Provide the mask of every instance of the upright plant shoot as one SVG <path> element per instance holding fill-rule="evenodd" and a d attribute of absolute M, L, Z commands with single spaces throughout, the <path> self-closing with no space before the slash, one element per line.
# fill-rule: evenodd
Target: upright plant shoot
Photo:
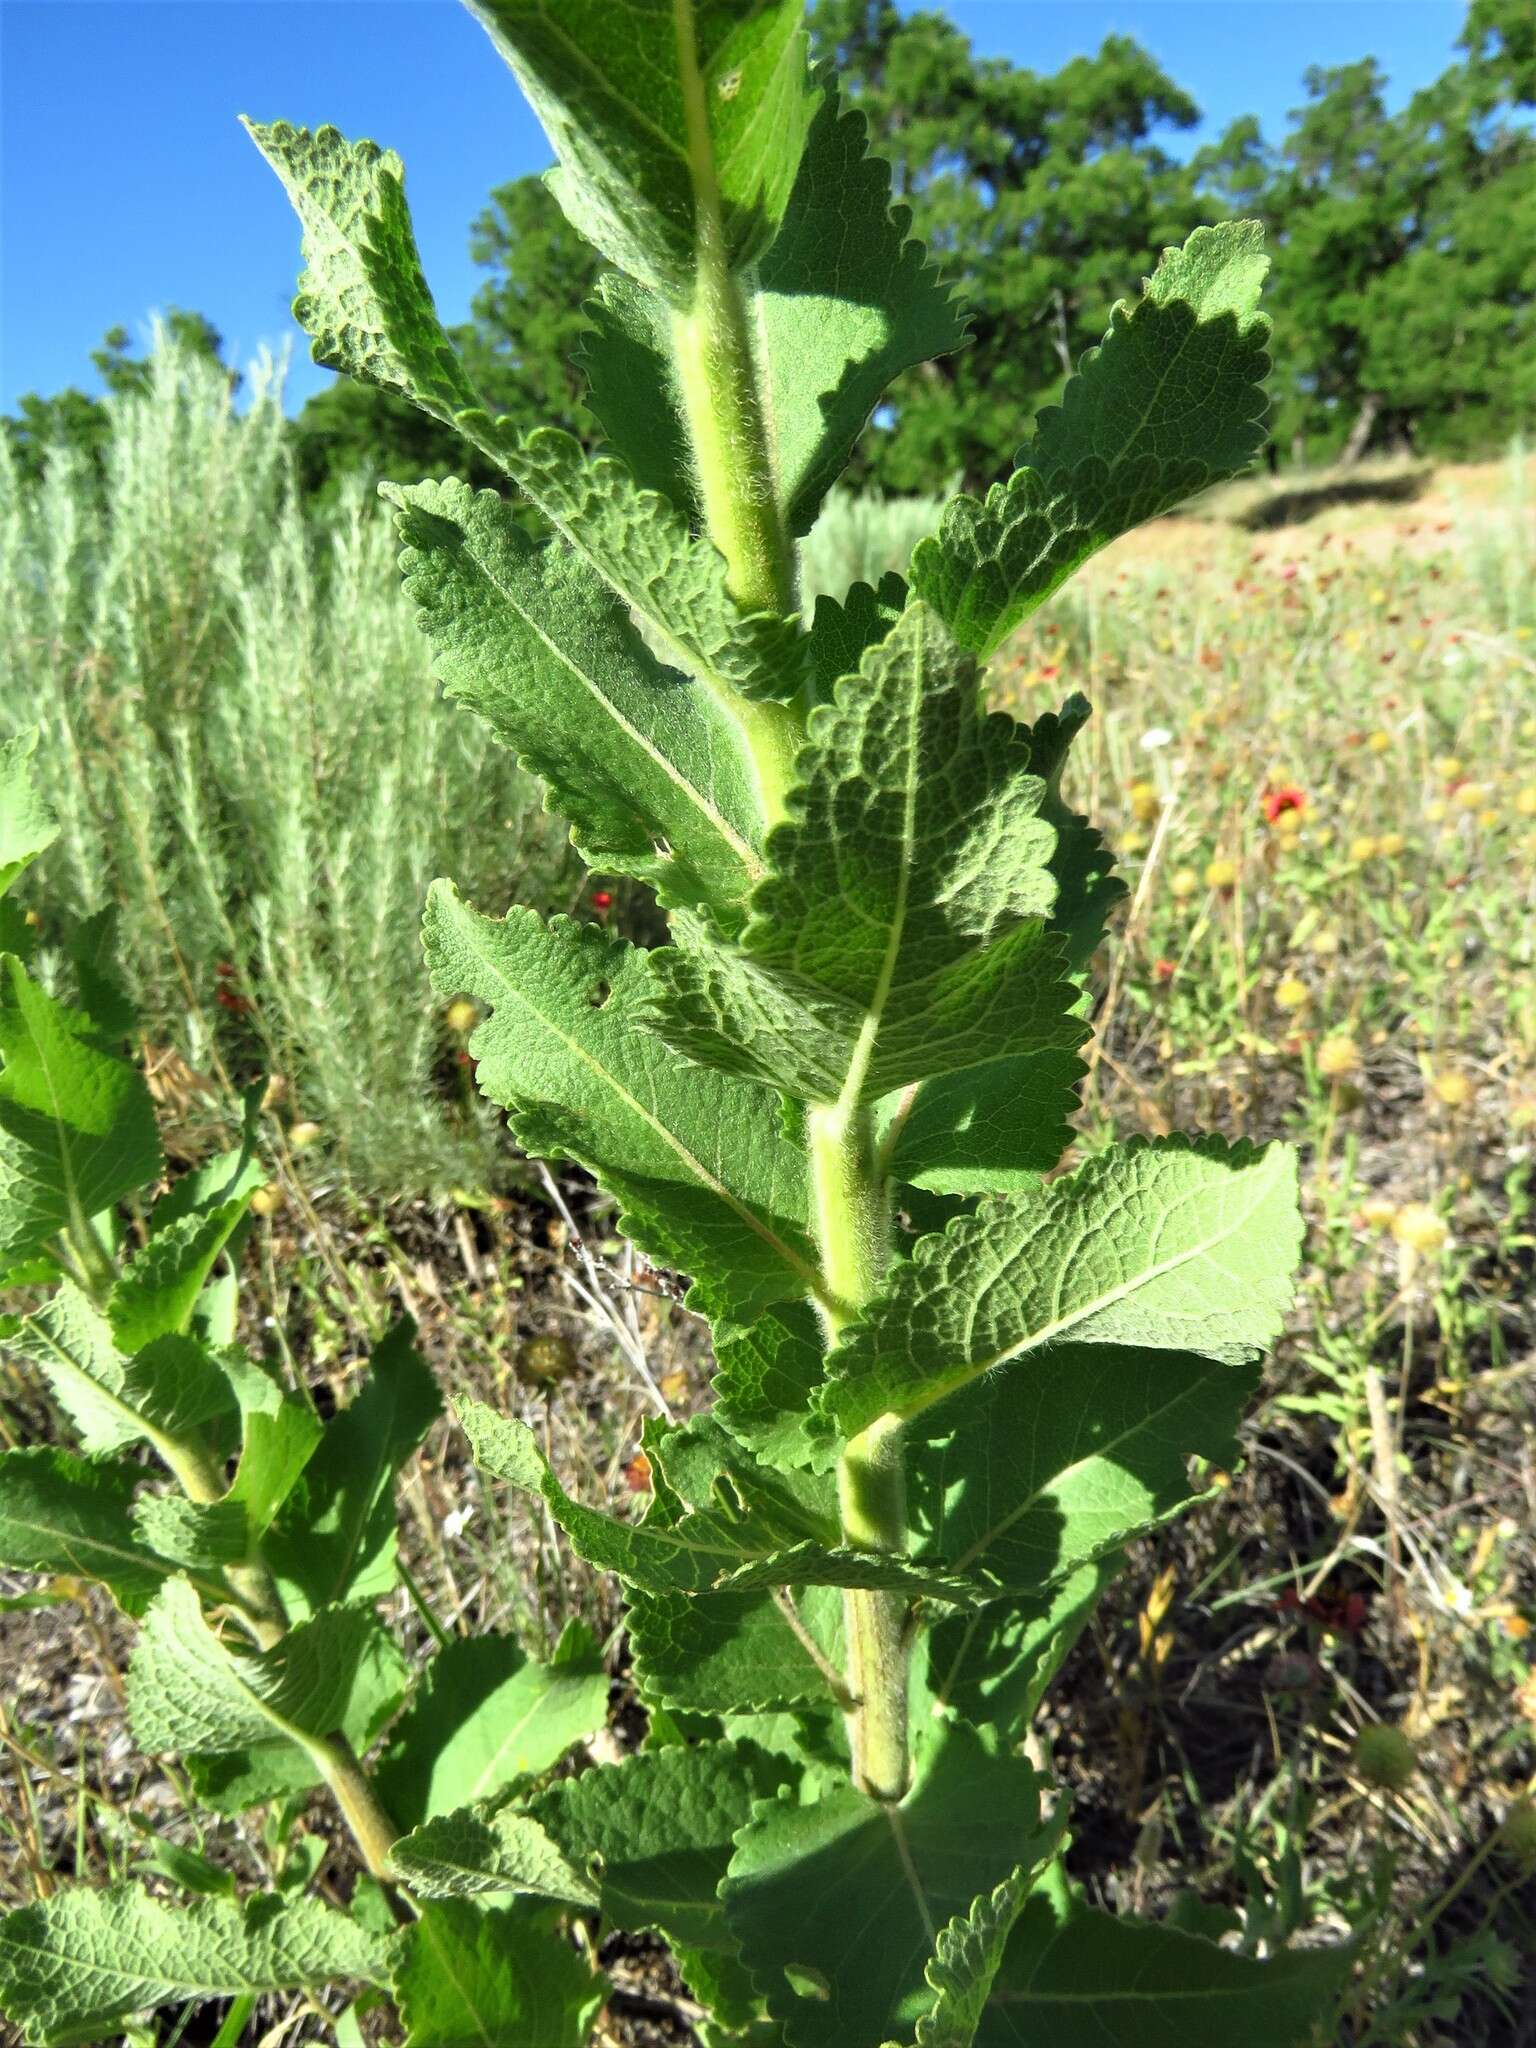
<path fill-rule="evenodd" d="M 832 75 L 809 66 L 800 0 L 476 0 L 476 12 L 546 127 L 561 206 L 607 262 L 582 358 L 600 451 L 550 428 L 522 436 L 484 407 L 432 308 L 393 154 L 281 123 L 251 129 L 302 218 L 306 264 L 296 308 L 321 361 L 416 402 L 493 460 L 548 530 L 536 540 L 511 501 L 452 480 L 393 486 L 407 582 L 446 688 L 540 776 L 592 867 L 648 885 L 669 917 L 669 944 L 647 951 L 582 921 L 477 910 L 437 883 L 424 926 L 433 983 L 480 1006 L 476 1072 L 527 1152 L 586 1168 L 652 1261 L 686 1275 L 718 1361 L 709 1413 L 645 1433 L 654 1492 L 638 1522 L 573 1499 L 525 1425 L 472 1401 L 458 1410 L 481 1468 L 537 1496 L 579 1554 L 622 1578 L 647 1741 L 624 1761 L 431 1813 L 389 1849 L 393 1876 L 491 1957 L 512 1896 L 668 1939 L 709 2044 L 801 2048 L 1303 2040 L 1333 1993 L 1338 1957 L 1246 1954 L 1090 1909 L 1070 1884 L 1066 1797 L 1022 1751 L 1034 1712 L 1130 1540 L 1194 1498 L 1191 1459 L 1223 1461 L 1285 1309 L 1300 1236 L 1291 1154 L 1208 1137 L 1117 1143 L 1060 1172 L 1083 1068 L 1086 969 L 1120 888 L 1101 840 L 1062 793 L 1081 697 L 1027 726 L 985 705 L 987 658 L 1095 549 L 1248 464 L 1262 444 L 1265 260 L 1254 223 L 1202 229 L 1164 256 L 985 499 L 957 496 L 899 575 L 799 614 L 796 549 L 893 377 L 965 344 L 964 313 L 919 246 Z M 501 2031 L 413 2030 L 411 2042 L 577 2038 L 476 1979 Z"/>

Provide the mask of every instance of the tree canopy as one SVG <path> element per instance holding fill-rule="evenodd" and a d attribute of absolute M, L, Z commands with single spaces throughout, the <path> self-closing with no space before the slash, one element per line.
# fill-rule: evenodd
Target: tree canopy
<path fill-rule="evenodd" d="M 1456 456 L 1492 451 L 1536 420 L 1536 63 L 1536 16 L 1527 0 L 1471 0 L 1456 62 L 1394 113 L 1376 61 L 1307 70 L 1285 136 L 1271 142 L 1250 115 L 1194 153 L 1176 146 L 1201 117 L 1194 100 L 1143 47 L 1121 34 L 1048 75 L 978 53 L 941 11 L 903 12 L 890 0 L 815 0 L 808 17 L 818 52 L 836 60 L 921 239 L 965 291 L 972 311 L 969 345 L 898 379 L 859 446 L 852 480 L 891 492 L 919 492 L 985 480 L 1105 329 L 1112 304 L 1195 226 L 1247 214 L 1263 220 L 1274 255 L 1278 345 L 1270 386 L 1278 458 L 1313 463 L 1401 446 Z M 499 185 L 471 225 L 470 248 L 486 277 L 455 339 L 489 405 L 525 424 L 558 423 L 592 444 L 601 432 L 583 402 L 581 306 L 602 268 L 538 176 Z M 307 401 L 294 422 L 295 473 L 307 495 L 327 495 L 344 475 L 416 476 L 464 469 L 464 445 L 403 400 L 340 379 Z M 134 389 L 146 369 L 117 328 L 93 358 L 108 396 L 29 394 L 4 426 L 26 474 L 38 474 L 46 448 L 59 439 L 100 459 L 112 395 Z M 219 334 L 202 315 L 172 312 L 165 327 L 177 344 L 220 358 Z"/>

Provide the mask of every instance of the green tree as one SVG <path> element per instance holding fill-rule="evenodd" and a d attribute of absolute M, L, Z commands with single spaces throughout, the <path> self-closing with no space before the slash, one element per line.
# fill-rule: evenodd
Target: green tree
<path fill-rule="evenodd" d="M 896 191 L 912 209 L 915 230 L 965 289 L 971 310 L 972 345 L 898 380 L 861 455 L 864 479 L 893 490 L 933 490 L 955 476 L 973 485 L 991 474 L 997 448 L 1017 440 L 1038 406 L 1053 399 L 1083 352 L 1099 338 L 1127 277 L 1150 270 L 1163 246 L 1181 240 L 1203 217 L 1192 174 L 1157 145 L 1153 134 L 1163 123 L 1186 129 L 1198 119 L 1198 107 L 1134 41 L 1117 35 L 1049 77 L 975 54 L 967 37 L 939 13 L 902 14 L 889 0 L 818 0 L 810 18 L 818 50 L 835 59 L 869 122 L 873 144 L 894 166 Z"/>
<path fill-rule="evenodd" d="M 1386 79 L 1373 59 L 1305 74 L 1308 97 L 1275 159 L 1269 159 L 1252 124 L 1239 124 L 1194 167 L 1215 195 L 1260 204 L 1276 247 L 1276 297 L 1286 307 L 1288 343 L 1274 373 L 1275 432 L 1297 458 L 1354 460 L 1369 450 L 1422 447 L 1463 455 L 1497 444 L 1531 416 L 1536 387 L 1530 361 L 1536 338 L 1536 141 L 1508 117 L 1512 92 L 1523 89 L 1503 60 L 1520 45 L 1501 42 L 1491 9 L 1481 28 L 1468 24 L 1469 61 L 1454 66 L 1394 116 L 1386 110 Z"/>

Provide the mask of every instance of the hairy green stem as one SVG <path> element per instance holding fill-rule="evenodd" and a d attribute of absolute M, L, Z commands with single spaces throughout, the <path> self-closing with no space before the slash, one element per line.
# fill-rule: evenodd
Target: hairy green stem
<path fill-rule="evenodd" d="M 371 1876 L 387 1885 L 392 1884 L 391 1850 L 401 1834 L 380 1803 L 366 1771 L 348 1740 L 339 1733 L 311 1740 L 305 1746 L 333 1796 Z"/>
<path fill-rule="evenodd" d="M 839 1104 L 814 1106 L 809 1113 L 810 1154 L 817 1230 L 829 1303 L 822 1311 L 829 1339 L 873 1297 L 890 1257 L 890 1198 L 878 1168 L 871 1110 Z M 848 1718 L 856 1781 L 870 1796 L 887 1802 L 900 1799 L 908 1785 L 908 1670 L 910 1659 L 904 1595 L 870 1590 L 848 1590 L 844 1596 L 849 1688 L 854 1703 Z M 903 1556 L 908 1536 L 902 1427 L 897 1417 L 882 1417 L 847 1445 L 839 1464 L 839 1502 L 844 1540 L 851 1548 Z"/>
<path fill-rule="evenodd" d="M 796 610 L 796 552 L 779 507 L 765 410 L 746 301 L 729 263 L 709 126 L 706 90 L 697 65 L 692 0 L 673 0 L 697 220 L 695 285 L 692 303 L 673 312 L 673 354 L 707 534 L 725 560 L 728 591 L 742 610 L 787 616 Z M 780 820 L 803 727 L 797 714 L 783 704 L 736 698 L 731 706 L 745 736 L 757 776 L 765 819 L 769 825 Z"/>
<path fill-rule="evenodd" d="M 338 1731 L 324 1737 L 299 1737 L 331 1792 L 371 1875 L 383 1882 L 391 1882 L 390 1849 L 400 1833 L 379 1802 L 363 1766 L 346 1737 Z M 273 1649 L 288 1632 L 289 1618 L 259 1542 L 253 1540 L 243 1563 L 226 1568 L 225 1581 L 260 1650 Z M 218 1463 L 206 1449 L 190 1441 L 155 1433 L 151 1440 L 189 1499 L 205 1506 L 226 1497 L 228 1487 Z"/>

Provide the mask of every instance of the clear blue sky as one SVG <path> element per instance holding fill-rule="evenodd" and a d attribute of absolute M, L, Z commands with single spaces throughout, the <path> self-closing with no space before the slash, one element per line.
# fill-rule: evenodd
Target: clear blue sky
<path fill-rule="evenodd" d="M 206 313 L 225 334 L 235 360 L 293 339 L 292 403 L 323 383 L 287 313 L 298 263 L 298 230 L 281 190 L 234 119 L 238 111 L 310 125 L 327 121 L 401 153 L 426 268 L 445 319 L 464 318 L 478 278 L 467 252 L 467 227 L 493 184 L 548 164 L 544 139 L 476 24 L 454 0 L 0 0 L 0 410 L 27 389 L 96 388 L 88 352 L 114 323 L 138 331 L 152 310 L 174 304 Z M 1209 133 L 1240 113 L 1256 112 L 1273 138 L 1298 100 L 1303 69 L 1375 55 L 1401 101 L 1446 67 L 1464 15 L 1462 0 L 959 0 L 947 9 L 982 51 L 1047 71 L 1118 31 L 1138 37 L 1203 108 Z"/>

